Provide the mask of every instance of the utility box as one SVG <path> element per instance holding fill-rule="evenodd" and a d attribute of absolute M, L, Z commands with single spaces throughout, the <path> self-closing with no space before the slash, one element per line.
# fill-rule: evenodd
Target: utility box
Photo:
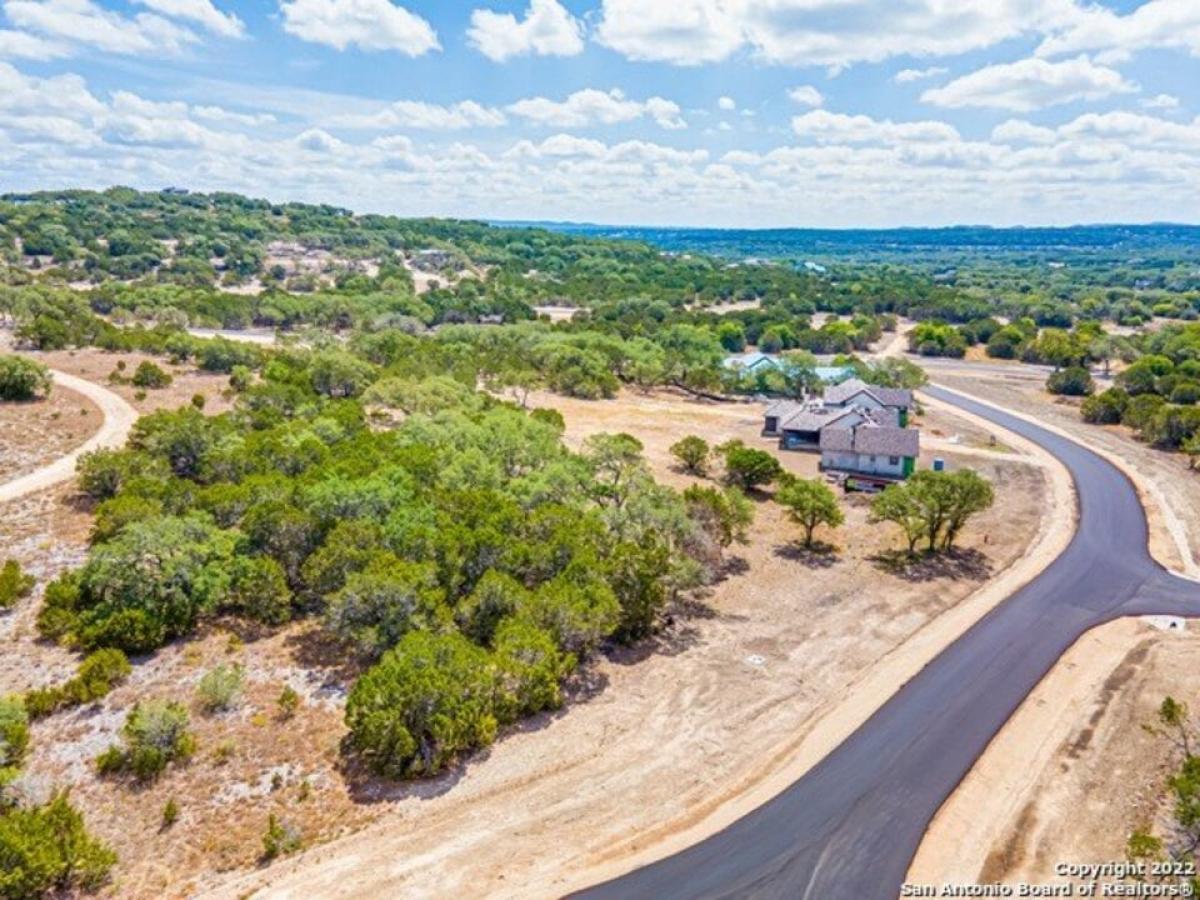
<path fill-rule="evenodd" d="M 945 471 L 945 459 L 938 457 L 934 457 L 932 467 L 934 472 L 939 472 Z"/>

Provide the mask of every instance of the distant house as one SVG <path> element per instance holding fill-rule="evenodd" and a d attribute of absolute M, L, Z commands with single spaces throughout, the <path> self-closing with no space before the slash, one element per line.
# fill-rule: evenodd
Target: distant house
<path fill-rule="evenodd" d="M 725 359 L 724 364 L 726 368 L 752 373 L 762 370 L 771 370 L 780 368 L 778 358 L 762 352 L 748 352 L 729 356 Z"/>
<path fill-rule="evenodd" d="M 786 361 L 783 357 L 755 351 L 728 356 L 723 362 L 726 368 L 752 374 L 760 371 L 779 370 Z M 852 377 L 855 371 L 849 366 L 817 366 L 813 368 L 818 378 L 828 384 L 835 384 Z"/>
<path fill-rule="evenodd" d="M 912 390 L 880 387 L 868 384 L 857 378 L 852 378 L 827 389 L 824 396 L 825 405 L 838 408 L 855 407 L 877 410 L 890 410 L 895 414 L 897 426 L 906 427 L 909 413 L 913 406 Z"/>
<path fill-rule="evenodd" d="M 913 474 L 919 454 L 919 431 L 912 429 L 877 424 L 869 420 L 856 425 L 823 429 L 820 434 L 821 468 L 828 471 L 889 479 L 903 479 Z"/>

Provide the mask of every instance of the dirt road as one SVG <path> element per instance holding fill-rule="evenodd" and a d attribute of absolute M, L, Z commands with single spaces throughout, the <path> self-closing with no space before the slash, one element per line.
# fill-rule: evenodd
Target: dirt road
<path fill-rule="evenodd" d="M 124 444 L 137 417 L 136 411 L 124 400 L 111 391 L 92 382 L 58 371 L 52 371 L 54 382 L 85 396 L 99 407 L 103 416 L 103 422 L 99 430 L 81 446 L 50 464 L 19 478 L 0 485 L 0 504 L 43 490 L 73 477 L 77 461 L 82 455 L 100 448 L 118 447 Z"/>

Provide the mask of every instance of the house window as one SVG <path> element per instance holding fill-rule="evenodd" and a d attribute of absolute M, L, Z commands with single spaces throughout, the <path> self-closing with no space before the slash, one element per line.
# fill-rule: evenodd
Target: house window
<path fill-rule="evenodd" d="M 900 458 L 897 456 L 890 456 L 889 459 L 889 464 L 894 466 L 900 464 Z"/>

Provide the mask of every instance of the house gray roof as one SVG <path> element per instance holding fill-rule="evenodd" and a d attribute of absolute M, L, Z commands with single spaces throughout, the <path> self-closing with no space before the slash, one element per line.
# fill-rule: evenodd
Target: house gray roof
<path fill-rule="evenodd" d="M 881 425 L 899 426 L 898 412 L 890 408 L 874 410 L 851 405 L 842 407 L 800 402 L 792 400 L 777 400 L 769 405 L 764 413 L 767 418 L 777 418 L 779 430 L 818 431 L 827 427 L 849 427 L 846 420 L 851 418 L 851 413 L 856 413 Z"/>
<path fill-rule="evenodd" d="M 886 388 L 868 384 L 857 378 L 853 378 L 827 389 L 824 396 L 825 402 L 832 405 L 842 405 L 853 399 L 857 394 L 865 392 L 873 396 L 884 406 L 896 408 L 911 408 L 913 403 L 912 392 L 906 389 Z"/>
<path fill-rule="evenodd" d="M 805 405 L 797 401 L 788 399 L 777 399 L 768 405 L 765 412 L 766 417 L 774 417 L 785 418 L 803 409 Z"/>
<path fill-rule="evenodd" d="M 823 432 L 828 429 L 837 427 L 838 421 L 846 418 L 853 414 L 862 415 L 858 410 L 851 408 L 808 407 L 799 409 L 787 417 L 780 416 L 779 430 L 813 432 Z"/>
<path fill-rule="evenodd" d="M 883 456 L 914 457 L 919 456 L 919 434 L 918 430 L 865 423 L 849 429 L 827 429 L 820 432 L 820 449 L 835 452 L 850 452 L 860 454 Z"/>

